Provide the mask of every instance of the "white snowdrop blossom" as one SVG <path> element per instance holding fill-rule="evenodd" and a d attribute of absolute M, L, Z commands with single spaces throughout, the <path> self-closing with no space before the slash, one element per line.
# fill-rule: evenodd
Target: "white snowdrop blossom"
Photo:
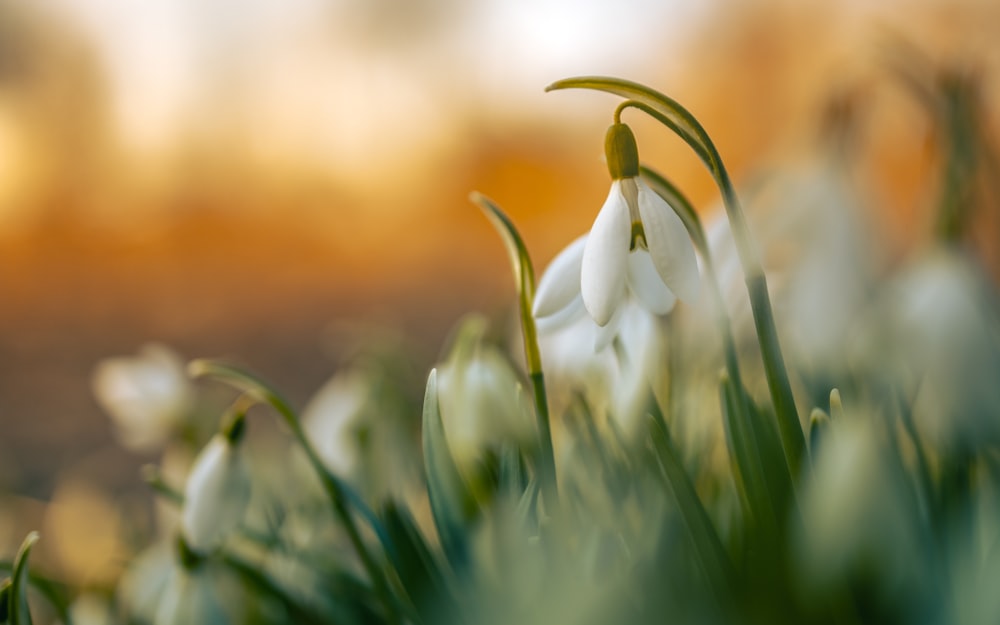
<path fill-rule="evenodd" d="M 590 406 L 603 416 L 613 418 L 621 430 L 630 438 L 640 430 L 649 395 L 650 386 L 654 383 L 662 353 L 662 340 L 655 315 L 634 301 L 628 301 L 620 308 L 614 336 L 608 331 L 612 324 L 603 328 L 598 326 L 585 314 L 576 315 L 575 320 L 539 332 L 539 344 L 546 367 L 549 396 L 555 414 L 570 406 L 575 393 L 582 393 Z M 603 349 L 613 336 L 617 338 L 616 349 Z"/>
<path fill-rule="evenodd" d="M 378 372 L 361 365 L 344 368 L 332 377 L 313 397 L 303 412 L 302 422 L 306 433 L 326 467 L 353 485 L 374 502 L 380 502 L 389 497 L 403 498 L 416 487 L 415 470 L 419 462 L 409 438 L 408 415 L 400 410 L 400 399 L 392 396 Z"/>
<path fill-rule="evenodd" d="M 513 368 L 501 352 L 483 340 L 486 324 L 485 319 L 474 317 L 464 322 L 449 358 L 439 367 L 437 375 L 441 416 L 449 449 L 460 467 L 468 467 L 476 462 L 483 451 L 501 442 L 529 444 L 536 436 L 530 410 L 520 382 Z"/>
<path fill-rule="evenodd" d="M 604 325 L 597 325 L 592 317 L 586 314 L 586 309 L 580 287 L 580 279 L 584 253 L 589 236 L 585 234 L 574 241 L 554 258 L 540 280 L 534 302 L 533 310 L 540 333 L 549 333 L 575 325 L 581 319 L 586 318 L 592 327 L 593 340 L 589 342 L 595 352 L 603 351 L 620 332 L 630 302 L 638 302 L 637 307 L 647 315 L 665 314 L 671 310 L 676 302 L 676 297 L 658 278 L 648 253 L 643 251 L 633 253 L 629 263 L 636 278 L 628 280 L 627 291 L 618 305 L 612 318 Z M 644 289 L 636 285 L 646 282 L 652 288 Z"/>
<path fill-rule="evenodd" d="M 205 553 L 221 542 L 242 520 L 250 500 L 251 490 L 250 476 L 240 444 L 221 433 L 212 438 L 196 459 L 186 485 L 184 504 L 181 521 L 182 532 L 189 547 L 195 552 Z"/>
<path fill-rule="evenodd" d="M 363 424 L 365 407 L 370 401 L 369 386 L 362 373 L 354 371 L 346 371 L 331 378 L 315 395 L 304 410 L 302 419 L 305 430 L 325 465 L 333 472 L 345 476 L 352 475 L 357 468 L 360 461 L 355 432 Z"/>
<path fill-rule="evenodd" d="M 538 319 L 571 317 L 578 299 L 594 321 L 601 327 L 615 326 L 616 314 L 630 293 L 653 314 L 665 314 L 673 308 L 677 298 L 692 303 L 697 297 L 700 280 L 694 247 L 682 222 L 673 209 L 638 177 L 638 158 L 634 137 L 626 125 L 617 123 L 609 129 L 607 141 L 608 162 L 613 180 L 609 194 L 594 223 L 589 235 L 576 240 L 555 259 L 539 285 L 534 304 L 534 314 Z"/>
<path fill-rule="evenodd" d="M 109 358 L 98 363 L 92 381 L 93 392 L 99 404 L 115 423 L 117 435 L 123 445 L 135 451 L 146 451 L 159 447 L 186 417 L 193 403 L 193 388 L 182 360 L 175 352 L 160 344 L 148 344 L 141 348 L 138 356 Z"/>
<path fill-rule="evenodd" d="M 913 416 L 919 429 L 940 448 L 950 451 L 974 449 L 1000 440 L 1000 387 L 996 382 L 1000 373 L 1000 332 L 993 303 L 995 296 L 982 272 L 968 257 L 954 250 L 940 249 L 929 253 L 905 269 L 886 292 L 892 299 L 888 321 L 894 348 L 896 377 L 914 394 Z"/>

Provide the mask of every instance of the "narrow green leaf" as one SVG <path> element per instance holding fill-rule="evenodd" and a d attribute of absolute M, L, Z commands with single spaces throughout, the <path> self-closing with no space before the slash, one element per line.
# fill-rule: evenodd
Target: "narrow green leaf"
<path fill-rule="evenodd" d="M 779 534 L 783 534 L 790 518 L 797 513 L 794 496 L 793 483 L 784 455 L 774 416 L 767 410 L 758 406 L 748 397 L 746 402 L 749 407 L 749 416 L 761 460 L 763 475 Z"/>
<path fill-rule="evenodd" d="M 528 485 L 528 477 L 523 457 L 519 449 L 513 445 L 506 445 L 501 449 L 499 470 L 498 491 L 521 497 Z"/>
<path fill-rule="evenodd" d="M 39 534 L 33 531 L 29 533 L 22 543 L 16 556 L 9 595 L 8 615 L 11 625 L 33 625 L 27 598 L 29 583 L 28 560 L 33 546 L 39 538 Z"/>
<path fill-rule="evenodd" d="M 749 432 L 745 406 L 739 403 L 739 398 L 732 390 L 732 382 L 725 373 L 720 380 L 719 390 L 724 429 L 734 479 L 744 512 L 752 519 L 759 515 L 758 511 L 766 500 L 762 474 L 760 467 L 758 450 L 751 444 L 753 439 Z"/>
<path fill-rule="evenodd" d="M 714 527 L 692 483 L 674 449 L 669 434 L 658 419 L 650 418 L 649 425 L 655 455 L 661 470 L 660 476 L 677 506 L 687 534 L 692 544 L 701 570 L 721 602 L 733 596 L 734 577 L 732 564 Z"/>
<path fill-rule="evenodd" d="M 449 562 L 458 575 L 466 568 L 468 547 L 466 539 L 466 529 L 477 513 L 474 498 L 460 474 L 447 445 L 440 413 L 437 385 L 437 370 L 432 368 L 428 380 L 423 405 L 422 442 L 428 494 L 432 514 L 442 547 Z"/>
<path fill-rule="evenodd" d="M 508 252 L 517 284 L 519 310 L 526 361 L 532 386 L 539 433 L 539 469 L 543 491 L 549 505 L 557 505 L 558 491 L 549 411 L 536 326 L 532 311 L 535 283 L 533 267 L 526 247 L 522 238 L 513 223 L 497 204 L 482 194 L 474 192 L 470 196 L 471 201 L 480 207 L 500 235 Z"/>
<path fill-rule="evenodd" d="M 455 610 L 454 598 L 450 591 L 445 573 L 409 513 L 404 509 L 400 509 L 394 502 L 390 502 L 383 511 L 382 518 L 392 541 L 393 548 L 389 552 L 389 558 L 396 571 L 402 587 L 408 596 L 421 623 L 432 624 L 449 621 Z"/>
<path fill-rule="evenodd" d="M 775 427 L 768 415 L 760 411 L 742 389 L 737 388 L 724 373 L 720 382 L 720 391 L 727 441 L 738 487 L 742 490 L 744 504 L 751 514 L 752 526 L 757 532 L 763 532 L 762 537 L 773 544 L 777 544 L 792 510 L 793 494 L 792 482 Z"/>
<path fill-rule="evenodd" d="M 55 612 L 60 621 L 66 625 L 72 625 L 73 623 L 66 600 L 67 588 L 63 583 L 54 581 L 30 571 L 27 578 L 30 586 L 40 593 L 48 602 Z M 9 593 L 12 580 L 8 578 L 0 582 L 0 604 L 10 599 Z M 0 571 L 6 573 L 13 574 L 15 567 L 15 561 L 5 560 L 0 562 Z M 9 622 L 9 613 L 4 611 L 9 608 L 9 604 L 5 604 L 0 607 L 0 623 Z"/>

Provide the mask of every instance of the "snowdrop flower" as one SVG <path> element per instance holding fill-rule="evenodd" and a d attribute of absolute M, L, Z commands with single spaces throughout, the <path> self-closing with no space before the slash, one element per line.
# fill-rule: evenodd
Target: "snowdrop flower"
<path fill-rule="evenodd" d="M 993 293 L 980 269 L 964 255 L 954 250 L 943 249 L 933 251 L 906 268 L 886 292 L 892 298 L 886 322 L 890 325 L 891 353 L 896 357 L 894 371 L 897 377 L 914 397 L 913 415 L 918 427 L 938 448 L 948 452 L 965 451 L 1000 440 L 1000 421 L 996 417 L 1000 404 L 1000 387 L 996 382 L 1000 373 L 1000 345 Z"/>
<path fill-rule="evenodd" d="M 135 451 L 148 451 L 162 444 L 185 418 L 193 404 L 193 388 L 180 357 L 167 347 L 157 344 L 148 344 L 141 348 L 138 356 L 105 359 L 97 365 L 92 382 L 93 391 L 100 406 L 114 421 L 119 439 L 124 446 Z"/>
<path fill-rule="evenodd" d="M 386 387 L 385 373 L 361 363 L 338 372 L 312 398 L 303 413 L 303 426 L 325 466 L 332 472 L 348 480 L 376 504 L 390 497 L 402 499 L 417 486 L 419 458 L 410 439 L 412 429 L 407 421 L 410 416 L 401 397 L 391 396 L 396 390 Z"/>
<path fill-rule="evenodd" d="M 799 165 L 764 177 L 752 193 L 747 195 L 745 206 L 750 228 L 762 254 L 762 260 L 787 355 L 812 374 L 833 369 L 845 360 L 844 349 L 874 288 L 880 252 L 874 244 L 874 224 L 865 218 L 865 206 L 839 164 L 828 159 L 813 158 Z M 706 221 L 706 235 L 737 340 L 748 347 L 756 344 L 756 333 L 742 269 L 729 221 L 720 206 Z"/>
<path fill-rule="evenodd" d="M 441 417 L 449 449 L 460 467 L 469 467 L 479 460 L 483 450 L 504 441 L 531 445 L 536 435 L 527 400 L 515 371 L 501 352 L 483 340 L 487 322 L 478 316 L 464 321 L 449 357 L 438 369 L 438 383 Z"/>
<path fill-rule="evenodd" d="M 226 433 L 215 434 L 196 459 L 186 485 L 184 504 L 181 521 L 181 530 L 187 544 L 195 553 L 205 553 L 222 541 L 242 520 L 250 499 L 251 489 L 249 473 L 239 441 L 243 426 L 238 425 Z"/>
<path fill-rule="evenodd" d="M 178 625 L 223 624 L 235 622 L 228 614 L 221 598 L 216 596 L 216 589 L 204 579 L 205 575 L 202 571 L 188 571 L 178 566 L 168 581 L 155 615 L 154 625 Z"/>
<path fill-rule="evenodd" d="M 365 420 L 365 407 L 370 401 L 369 386 L 362 373 L 355 371 L 346 371 L 331 378 L 314 396 L 304 410 L 302 419 L 304 428 L 324 464 L 334 473 L 345 476 L 353 475 L 360 461 L 356 432 Z"/>
<path fill-rule="evenodd" d="M 919 560 L 919 532 L 915 520 L 920 517 L 907 494 L 908 488 L 901 473 L 887 458 L 880 446 L 879 432 L 874 427 L 875 419 L 868 414 L 832 422 L 814 466 L 814 471 L 802 494 L 802 524 L 797 532 L 798 564 L 803 574 L 802 583 L 822 587 L 864 567 L 875 567 L 879 573 L 878 577 L 895 590 L 919 580 L 926 568 Z"/>
<path fill-rule="evenodd" d="M 609 333 L 609 325 L 601 329 L 587 314 L 579 314 L 576 319 L 555 327 L 539 324 L 544 328 L 539 335 L 540 348 L 546 365 L 550 400 L 556 415 L 569 406 L 575 393 L 581 392 L 593 409 L 614 419 L 621 430 L 630 437 L 639 431 L 649 396 L 650 386 L 656 378 L 662 351 L 661 335 L 654 315 L 634 301 L 627 301 L 620 309 L 618 327 Z M 613 337 L 617 338 L 616 349 L 603 349 Z"/>
<path fill-rule="evenodd" d="M 539 318 L 569 314 L 568 310 L 575 305 L 577 292 L 589 316 L 601 327 L 611 325 L 628 293 L 632 293 L 639 302 L 652 313 L 665 314 L 673 308 L 677 298 L 691 303 L 697 296 L 700 279 L 693 245 L 682 222 L 671 207 L 639 178 L 639 162 L 634 136 L 626 125 L 616 122 L 608 131 L 606 145 L 609 168 L 613 181 L 609 194 L 594 223 L 589 235 L 576 240 L 555 260 L 540 284 L 535 301 L 534 314 Z"/>

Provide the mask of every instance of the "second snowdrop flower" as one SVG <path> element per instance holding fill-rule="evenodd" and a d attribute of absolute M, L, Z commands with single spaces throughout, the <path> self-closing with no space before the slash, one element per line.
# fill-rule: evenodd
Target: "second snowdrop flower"
<path fill-rule="evenodd" d="M 595 221 L 583 247 L 579 281 L 583 304 L 596 323 L 603 327 L 609 323 L 630 290 L 647 309 L 656 314 L 665 314 L 671 310 L 677 298 L 690 303 L 697 297 L 700 280 L 694 248 L 683 223 L 671 207 L 639 178 L 639 159 L 634 135 L 627 125 L 617 122 L 609 128 L 606 139 L 606 149 L 609 171 L 613 180 L 609 194 Z M 545 316 L 545 301 L 536 306 L 536 315 Z"/>
<path fill-rule="evenodd" d="M 209 442 L 196 459 L 186 485 L 181 524 L 185 541 L 191 550 L 200 554 L 206 553 L 221 543 L 228 533 L 241 523 L 250 500 L 251 486 L 249 471 L 244 457 L 241 443 L 244 427 L 244 421 L 241 414 L 226 431 L 216 434 Z"/>

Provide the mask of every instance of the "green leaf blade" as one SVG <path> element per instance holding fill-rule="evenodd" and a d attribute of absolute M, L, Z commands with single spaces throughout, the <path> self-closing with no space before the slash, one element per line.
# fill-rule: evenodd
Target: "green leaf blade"
<path fill-rule="evenodd" d="M 457 468 L 446 441 L 440 410 L 436 369 L 432 369 L 428 379 L 423 406 L 422 441 L 428 495 L 433 519 L 445 556 L 457 574 L 466 568 L 468 558 L 467 529 L 475 513 L 474 499 Z"/>
<path fill-rule="evenodd" d="M 28 603 L 27 593 L 30 582 L 29 578 L 28 561 L 32 547 L 39 540 L 39 534 L 33 531 L 29 533 L 22 543 L 16 556 L 9 595 L 9 615 L 11 625 L 32 625 L 32 620 Z"/>

